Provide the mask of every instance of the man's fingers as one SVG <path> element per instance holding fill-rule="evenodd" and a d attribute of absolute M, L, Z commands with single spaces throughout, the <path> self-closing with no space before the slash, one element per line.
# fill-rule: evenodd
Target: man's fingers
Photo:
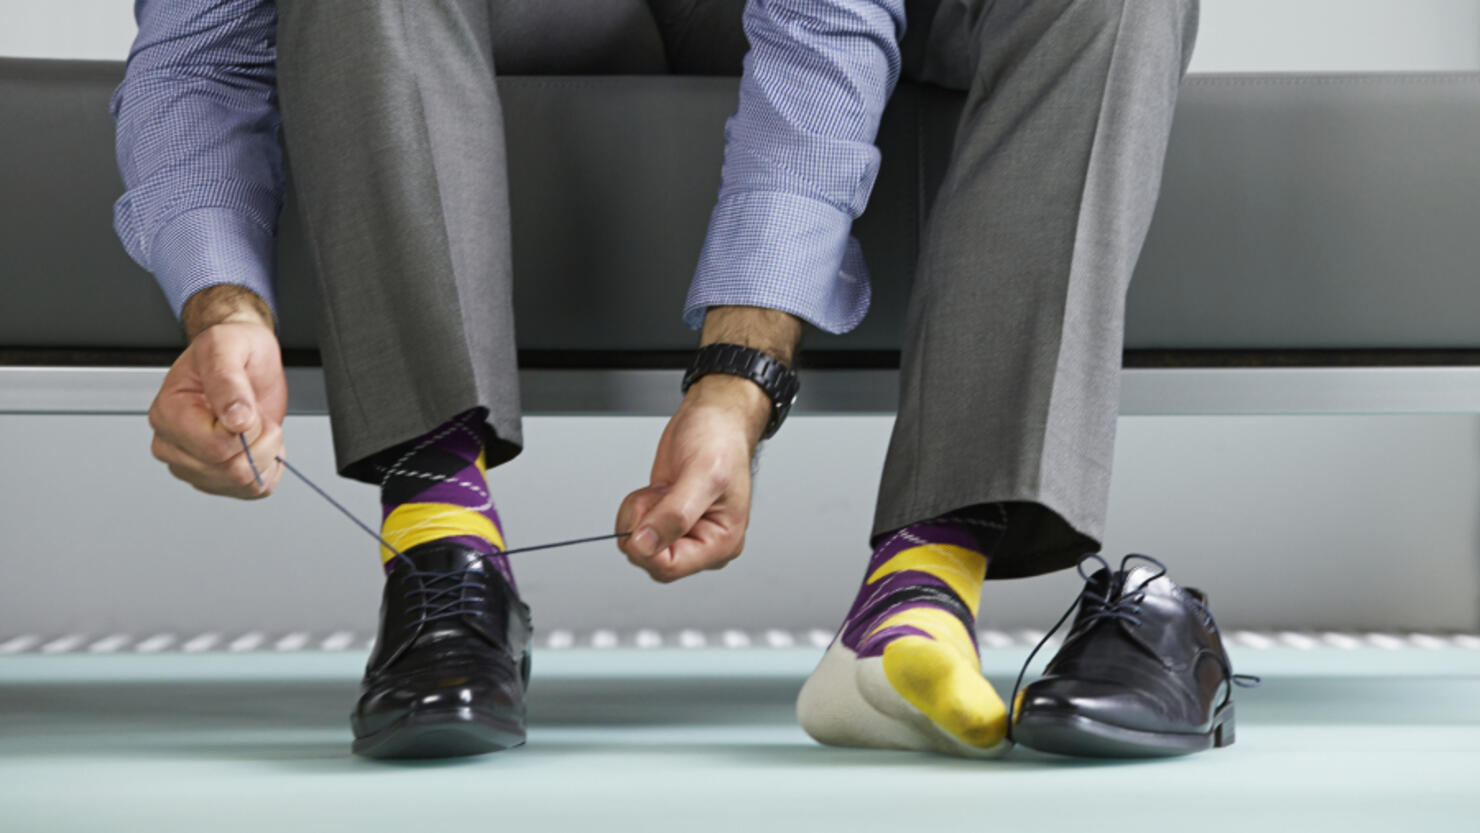
<path fill-rule="evenodd" d="M 202 337 L 196 345 L 196 369 L 206 399 L 216 419 L 232 434 L 248 434 L 250 440 L 258 419 L 256 400 L 246 366 L 250 357 L 250 343 L 243 339 Z"/>
<path fill-rule="evenodd" d="M 638 565 L 647 571 L 653 579 L 661 583 L 669 583 L 705 570 L 719 570 L 740 555 L 744 539 L 743 532 L 715 523 L 701 521 L 689 534 L 681 538 L 646 562 Z"/>
<path fill-rule="evenodd" d="M 651 557 L 686 535 L 724 494 L 729 486 L 729 478 L 723 468 L 717 465 L 691 465 L 681 472 L 678 481 L 666 489 L 656 504 L 646 513 L 636 520 L 637 527 L 631 537 L 631 551 L 641 557 Z"/>
<path fill-rule="evenodd" d="M 245 453 L 232 461 L 236 468 L 230 472 L 232 480 L 251 492 L 248 497 L 258 498 L 270 495 L 280 481 L 283 473 L 283 467 L 278 461 L 278 457 L 286 457 L 281 427 L 267 422 L 267 427 L 255 442 L 250 442 L 250 457 Z"/>
<path fill-rule="evenodd" d="M 662 497 L 664 491 L 657 487 L 649 486 L 630 493 L 623 501 L 618 512 L 614 531 L 634 533 L 618 540 L 618 547 L 631 558 L 641 557 L 635 544 L 636 526 L 650 510 Z"/>
<path fill-rule="evenodd" d="M 257 440 L 250 443 L 250 459 L 245 451 L 235 456 L 225 465 L 224 474 L 227 483 L 236 489 L 235 496 L 254 499 L 268 496 L 281 478 L 281 465 L 276 459 L 285 454 L 281 427 L 270 423 Z M 258 484 L 259 473 L 263 483 Z"/>
<path fill-rule="evenodd" d="M 208 463 L 221 463 L 241 452 L 238 435 L 225 429 L 198 394 L 166 392 L 159 397 L 151 408 L 149 418 L 158 439 L 177 447 L 190 457 Z M 260 431 L 247 434 L 249 441 L 256 439 Z"/>
<path fill-rule="evenodd" d="M 168 467 L 172 475 L 207 493 L 247 499 L 255 499 L 269 496 L 280 482 L 283 470 L 276 458 L 284 455 L 281 428 L 270 424 L 267 429 L 251 446 L 251 459 L 242 451 L 238 440 L 237 453 L 224 461 L 200 460 L 183 449 L 157 436 L 151 447 L 151 453 Z M 256 474 L 252 471 L 254 462 L 263 481 L 259 486 Z"/>

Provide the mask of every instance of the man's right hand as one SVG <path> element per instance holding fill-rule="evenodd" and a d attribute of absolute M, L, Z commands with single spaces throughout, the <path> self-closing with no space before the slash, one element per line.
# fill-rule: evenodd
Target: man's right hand
<path fill-rule="evenodd" d="M 255 500 L 270 494 L 281 479 L 284 470 L 275 458 L 284 455 L 282 426 L 287 404 L 287 390 L 279 347 L 268 306 L 254 294 L 240 287 L 221 285 L 202 290 L 187 302 L 182 318 L 190 344 L 169 370 L 148 413 L 154 437 L 150 451 L 178 478 L 207 493 Z M 239 437 L 245 438 L 264 481 L 259 488 Z"/>

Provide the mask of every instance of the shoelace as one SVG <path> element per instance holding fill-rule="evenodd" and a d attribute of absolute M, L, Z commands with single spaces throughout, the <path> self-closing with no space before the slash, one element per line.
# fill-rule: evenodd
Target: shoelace
<path fill-rule="evenodd" d="M 409 625 L 414 628 L 438 620 L 479 613 L 478 605 L 487 601 L 484 597 L 463 592 L 469 590 L 482 591 L 486 585 L 469 579 L 475 568 L 472 564 L 446 571 L 420 570 L 412 560 L 357 517 L 348 509 L 281 456 L 276 456 L 275 460 L 402 561 L 409 577 L 417 579 L 417 583 L 407 590 L 406 599 L 421 595 L 420 602 L 407 608 L 417 616 Z M 622 532 L 505 550 L 500 554 L 508 555 L 624 537 L 632 533 Z M 260 487 L 262 479 L 243 434 L 239 437 L 249 465 Z"/>
<path fill-rule="evenodd" d="M 487 601 L 481 595 L 463 593 L 467 590 L 482 591 L 483 583 L 470 580 L 472 564 L 446 571 L 422 570 L 403 552 L 392 545 L 291 464 L 279 456 L 276 460 L 362 529 L 376 539 L 400 560 L 409 577 L 416 580 L 407 589 L 404 598 L 409 601 L 419 595 L 422 599 L 406 609 L 413 617 L 407 626 L 417 628 L 431 622 L 480 612 L 477 604 Z M 248 450 L 248 459 L 251 464 L 251 456 Z"/>
<path fill-rule="evenodd" d="M 1140 554 L 1128 554 L 1121 559 L 1120 573 L 1124 574 L 1133 558 L 1155 565 L 1156 571 L 1142 580 L 1132 589 L 1126 590 L 1117 585 L 1111 565 L 1098 552 L 1082 555 L 1075 569 L 1086 584 L 1085 588 L 1054 625 L 1040 640 L 1024 662 L 1016 679 L 1008 709 L 1007 737 L 1011 741 L 1016 715 L 1018 695 L 1026 672 L 1039 652 L 1083 603 L 1090 612 L 1083 618 L 1083 629 L 1102 621 L 1122 621 L 1136 628 L 1142 623 L 1139 614 L 1147 586 L 1167 573 L 1167 567 L 1156 558 Z M 1227 660 L 1220 656 L 1218 660 L 1224 672 L 1225 681 L 1235 686 L 1246 688 L 1258 687 L 1263 681 L 1255 675 L 1235 674 Z M 1085 564 L 1090 561 L 1097 562 L 1107 575 L 1107 589 L 1104 595 L 1094 592 L 1089 585 L 1092 574 L 1085 573 Z M 1212 614 L 1204 604 L 1188 596 L 1203 616 L 1205 625 L 1213 626 Z M 1225 694 L 1224 703 L 1231 699 L 1231 686 Z"/>
<path fill-rule="evenodd" d="M 447 571 L 434 571 L 416 570 L 413 566 L 407 576 L 418 581 L 408 588 L 403 598 L 409 601 L 420 595 L 420 602 L 407 606 L 407 611 L 413 618 L 408 627 L 417 627 L 439 620 L 479 614 L 488 600 L 482 593 L 486 585 L 480 581 L 470 580 L 473 571 L 471 566 Z"/>

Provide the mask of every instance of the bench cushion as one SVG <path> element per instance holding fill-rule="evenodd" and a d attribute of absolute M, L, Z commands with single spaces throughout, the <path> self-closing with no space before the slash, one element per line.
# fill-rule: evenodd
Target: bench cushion
<path fill-rule="evenodd" d="M 1179 102 L 1161 200 L 1129 297 L 1127 347 L 1145 349 L 1480 348 L 1480 155 L 1473 152 L 1480 126 L 1480 72 L 1435 75 L 1192 76 Z M 678 316 L 719 182 L 723 122 L 735 107 L 735 78 L 651 76 L 507 76 L 501 79 L 510 159 L 520 349 L 582 353 L 687 350 L 695 341 Z M 120 192 L 106 100 L 122 73 L 118 63 L 0 59 L 0 310 L 0 348 L 167 349 L 179 343 L 176 326 L 152 280 L 126 257 L 111 231 L 111 204 Z M 856 226 L 874 277 L 874 306 L 863 326 L 843 337 L 812 337 L 813 349 L 896 350 L 923 221 L 947 161 L 961 96 L 935 88 L 902 84 L 879 135 L 884 162 L 869 211 Z M 283 341 L 289 348 L 313 348 L 317 302 L 291 197 L 283 221 L 279 284 Z"/>

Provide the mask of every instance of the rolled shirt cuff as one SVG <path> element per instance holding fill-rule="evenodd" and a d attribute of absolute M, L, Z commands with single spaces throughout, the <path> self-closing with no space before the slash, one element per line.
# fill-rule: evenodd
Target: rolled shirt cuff
<path fill-rule="evenodd" d="M 684 321 L 695 330 L 703 326 L 708 307 L 726 305 L 755 306 L 788 312 L 831 334 L 844 333 L 859 325 L 867 311 L 871 295 L 868 273 L 858 241 L 850 236 L 851 215 L 825 202 L 785 192 L 742 192 L 721 197 L 716 206 L 685 305 Z"/>
<path fill-rule="evenodd" d="M 209 207 L 189 210 L 173 219 L 159 231 L 150 249 L 152 271 L 178 320 L 185 302 L 198 291 L 217 284 L 239 285 L 256 293 L 276 312 L 273 278 L 276 245 L 274 232 L 243 213 L 229 208 Z"/>

